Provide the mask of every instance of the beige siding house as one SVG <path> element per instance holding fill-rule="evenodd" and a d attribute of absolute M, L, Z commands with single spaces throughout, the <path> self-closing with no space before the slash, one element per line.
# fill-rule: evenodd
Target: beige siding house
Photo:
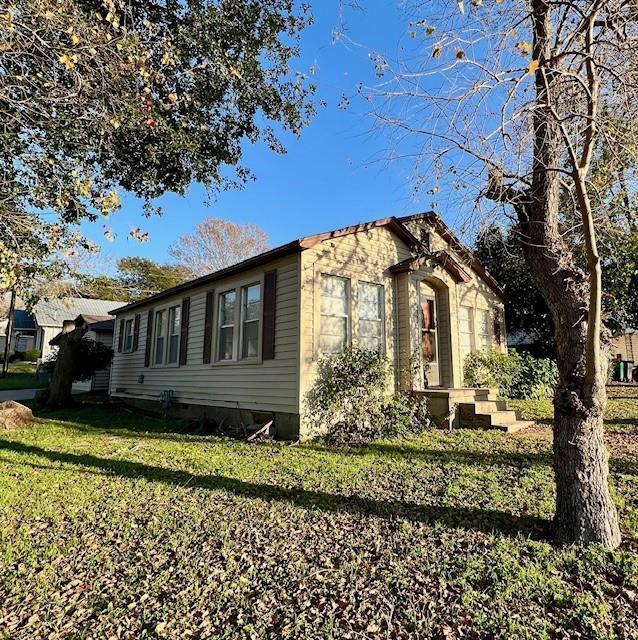
<path fill-rule="evenodd" d="M 233 266 L 115 310 L 115 357 L 111 368 L 110 395 L 136 405 L 159 408 L 161 399 L 177 415 L 250 423 L 272 415 L 278 437 L 306 436 L 305 400 L 312 385 L 320 356 L 338 352 L 343 344 L 355 342 L 365 347 L 385 349 L 392 366 L 392 386 L 430 394 L 433 409 L 443 417 L 459 402 L 474 398 L 474 390 L 463 389 L 462 360 L 466 354 L 481 348 L 506 349 L 502 289 L 433 212 L 402 218 L 389 218 L 297 240 Z"/>

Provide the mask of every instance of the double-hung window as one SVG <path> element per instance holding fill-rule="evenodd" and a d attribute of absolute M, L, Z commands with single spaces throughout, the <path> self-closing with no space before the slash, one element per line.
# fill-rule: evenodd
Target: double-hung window
<path fill-rule="evenodd" d="M 241 292 L 242 305 L 241 316 L 241 359 L 257 358 L 259 350 L 259 331 L 261 311 L 261 287 L 260 282 L 242 287 Z"/>
<path fill-rule="evenodd" d="M 344 345 L 348 344 L 350 329 L 350 281 L 345 278 L 329 275 L 321 275 L 321 295 L 320 310 L 321 314 L 319 347 L 321 352 L 325 354 L 338 354 Z"/>
<path fill-rule="evenodd" d="M 181 327 L 181 306 L 175 306 L 168 309 L 168 333 L 167 356 L 166 360 L 167 364 L 174 364 L 178 362 L 179 343 Z"/>
<path fill-rule="evenodd" d="M 153 365 L 165 365 L 176 364 L 178 361 L 179 345 L 181 326 L 181 305 L 175 305 L 155 312 L 154 325 L 154 346 Z"/>
<path fill-rule="evenodd" d="M 357 289 L 358 301 L 357 309 L 358 311 L 359 329 L 358 338 L 360 347 L 366 349 L 383 349 L 384 325 L 384 291 L 383 286 L 370 283 L 359 282 Z"/>
<path fill-rule="evenodd" d="M 123 343 L 122 352 L 132 352 L 133 348 L 134 319 L 126 319 L 124 326 Z"/>
<path fill-rule="evenodd" d="M 490 346 L 490 331 L 489 327 L 490 321 L 490 314 L 488 310 L 479 309 L 481 310 L 477 310 L 478 322 L 478 345 L 479 349 L 488 349 Z"/>
<path fill-rule="evenodd" d="M 473 308 L 466 306 L 459 306 L 459 331 L 461 358 L 462 362 L 467 355 L 474 351 L 474 337 L 473 314 Z"/>
<path fill-rule="evenodd" d="M 232 290 L 222 293 L 219 297 L 218 332 L 218 361 L 228 361 L 234 359 L 235 318 L 236 314 L 236 290 Z"/>

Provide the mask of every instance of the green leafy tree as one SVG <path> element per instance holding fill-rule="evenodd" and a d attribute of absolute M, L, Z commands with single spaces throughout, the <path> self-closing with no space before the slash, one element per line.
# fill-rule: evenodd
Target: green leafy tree
<path fill-rule="evenodd" d="M 207 0 L 124 2 L 120 0 L 17 0 L 0 8 L 0 116 L 3 134 L 0 138 L 0 290 L 28 285 L 29 277 L 24 274 L 42 264 L 57 251 L 79 241 L 73 230 L 80 221 L 114 213 L 120 207 L 119 192 L 124 189 L 144 199 L 150 214 L 152 199 L 167 191 L 183 194 L 193 180 L 212 190 L 240 185 L 251 176 L 249 170 L 241 164 L 243 143 L 263 140 L 276 152 L 284 151 L 274 127 L 297 134 L 310 116 L 309 86 L 302 75 L 293 73 L 289 62 L 297 55 L 299 33 L 309 22 L 308 8 L 291 0 L 272 0 L 268 2 Z M 136 228 L 131 235 L 143 238 L 143 232 Z"/>

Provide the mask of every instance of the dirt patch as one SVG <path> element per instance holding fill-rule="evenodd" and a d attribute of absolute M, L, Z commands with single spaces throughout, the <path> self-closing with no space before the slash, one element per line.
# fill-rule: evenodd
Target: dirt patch
<path fill-rule="evenodd" d="M 5 401 L 0 404 L 0 431 L 5 431 L 19 429 L 27 427 L 38 421 L 33 415 L 31 409 L 15 401 Z"/>

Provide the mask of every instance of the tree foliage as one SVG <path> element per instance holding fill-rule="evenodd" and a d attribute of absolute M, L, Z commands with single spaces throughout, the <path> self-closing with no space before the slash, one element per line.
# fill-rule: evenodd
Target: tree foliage
<path fill-rule="evenodd" d="M 265 251 L 268 247 L 268 237 L 264 230 L 254 224 L 237 224 L 230 221 L 218 218 L 207 218 L 198 224 L 193 232 L 181 236 L 178 241 L 169 248 L 170 255 L 179 263 L 191 271 L 194 276 L 202 276 L 240 262 L 248 258 Z"/>
<path fill-rule="evenodd" d="M 297 53 L 299 33 L 310 21 L 307 7 L 290 0 L 272 0 L 268 2 L 207 0 L 128 2 L 121 0 L 18 0 L 0 9 L 0 118 L 4 129 L 0 142 L 0 290 L 28 281 L 28 268 L 35 269 L 58 250 L 83 241 L 73 234 L 76 223 L 116 212 L 120 205 L 119 192 L 122 188 L 144 199 L 150 214 L 152 199 L 167 191 L 183 194 L 193 180 L 210 189 L 241 185 L 251 174 L 241 163 L 243 142 L 264 139 L 273 151 L 284 151 L 273 127 L 298 133 L 310 115 L 309 93 L 312 89 L 301 74 L 293 73 L 290 63 Z M 139 229 L 132 230 L 134 236 L 144 236 Z"/>
<path fill-rule="evenodd" d="M 73 353 L 73 363 L 71 377 L 73 382 L 90 380 L 94 376 L 97 371 L 104 369 L 110 365 L 113 357 L 113 349 L 100 342 L 85 337 L 78 341 Z M 44 362 L 42 366 L 51 373 L 53 373 L 57 359 L 58 354 L 54 353 Z"/>
<path fill-rule="evenodd" d="M 147 258 L 132 256 L 118 259 L 116 276 L 101 275 L 95 276 L 84 275 L 78 285 L 84 296 L 101 299 L 123 301 L 135 301 L 180 284 L 192 278 L 191 272 L 181 265 L 167 264 L 161 264 Z"/>
<path fill-rule="evenodd" d="M 506 307 L 507 330 L 509 335 L 522 334 L 528 337 L 534 351 L 538 355 L 555 356 L 556 348 L 552 316 L 543 297 L 536 289 L 524 257 L 521 242 L 515 227 L 504 229 L 498 225 L 491 225 L 482 232 L 477 239 L 475 253 L 478 259 L 505 288 L 507 296 Z M 605 326 L 614 334 L 622 333 L 629 328 L 638 327 L 638 233 L 623 235 L 615 233 L 602 236 L 604 251 L 602 259 L 603 305 Z"/>

